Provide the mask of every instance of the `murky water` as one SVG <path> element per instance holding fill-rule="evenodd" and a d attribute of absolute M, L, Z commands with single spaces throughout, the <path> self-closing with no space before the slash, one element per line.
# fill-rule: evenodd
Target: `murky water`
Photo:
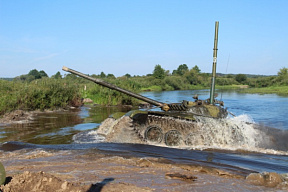
<path fill-rule="evenodd" d="M 167 159 L 171 162 L 189 164 L 198 164 L 221 168 L 247 174 L 252 171 L 261 172 L 267 171 L 269 172 L 288 173 L 288 146 L 287 142 L 288 136 L 288 120 L 285 112 L 288 108 L 288 98 L 270 94 L 266 95 L 250 94 L 242 94 L 231 91 L 219 93 L 218 99 L 222 99 L 229 111 L 236 115 L 236 118 L 229 117 L 234 123 L 239 119 L 245 121 L 254 122 L 258 124 L 252 131 L 261 130 L 261 135 L 250 134 L 252 127 L 247 124 L 240 130 L 248 131 L 246 139 L 251 140 L 263 140 L 262 145 L 253 148 L 251 145 L 239 145 L 235 147 L 219 145 L 215 144 L 208 147 L 198 146 L 180 149 L 138 144 L 99 143 L 95 137 L 88 138 L 86 143 L 78 143 L 73 136 L 81 134 L 81 136 L 88 137 L 89 133 L 97 128 L 103 120 L 107 118 L 110 114 L 117 112 L 126 112 L 130 110 L 129 108 L 110 107 L 101 107 L 97 106 L 89 107 L 83 107 L 79 110 L 63 112 L 47 113 L 41 113 L 36 116 L 33 122 L 25 125 L 0 126 L 0 150 L 9 151 L 26 148 L 40 148 L 50 150 L 89 150 L 98 149 L 110 154 L 125 156 L 148 157 L 159 157 Z M 197 93 L 200 99 L 204 99 L 208 98 L 209 90 L 198 90 L 195 91 L 146 92 L 142 94 L 153 99 L 168 103 L 173 102 L 180 102 L 183 100 L 192 100 L 192 96 Z M 266 144 L 264 139 L 269 139 Z M 221 125 L 218 129 L 215 130 L 222 129 Z M 269 142 L 273 139 L 273 143 Z"/>

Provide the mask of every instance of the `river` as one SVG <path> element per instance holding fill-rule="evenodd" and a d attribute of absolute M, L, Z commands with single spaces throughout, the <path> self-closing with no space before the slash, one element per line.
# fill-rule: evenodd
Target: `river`
<path fill-rule="evenodd" d="M 284 97 L 273 94 L 253 94 L 239 93 L 235 91 L 218 91 L 218 100 L 223 100 L 229 112 L 233 113 L 236 117 L 232 115 L 228 117 L 233 121 L 239 121 L 245 124 L 257 124 L 257 128 L 252 131 L 261 130 L 261 134 L 256 135 L 254 134 L 244 136 L 255 143 L 261 139 L 261 145 L 250 146 L 243 144 L 237 146 L 212 144 L 211 146 L 196 145 L 191 148 L 171 148 L 141 144 L 107 143 L 93 133 L 105 118 L 118 111 L 126 112 L 130 110 L 129 108 L 93 106 L 84 106 L 80 109 L 76 109 L 68 111 L 56 112 L 39 113 L 31 123 L 6 126 L 0 124 L 0 151 L 11 152 L 21 149 L 27 149 L 64 150 L 89 150 L 98 149 L 108 153 L 122 156 L 143 157 L 152 157 L 163 158 L 175 163 L 190 164 L 200 164 L 224 169 L 237 171 L 246 174 L 253 172 L 267 172 L 288 173 L 288 132 L 288 120 L 286 111 L 288 108 L 288 97 Z M 193 95 L 198 94 L 200 99 L 207 99 L 209 95 L 209 90 L 186 90 L 183 91 L 145 92 L 141 95 L 166 103 L 180 102 L 183 100 L 192 100 Z M 250 132 L 251 126 L 242 126 L 243 132 Z M 218 127 L 215 125 L 214 129 Z"/>

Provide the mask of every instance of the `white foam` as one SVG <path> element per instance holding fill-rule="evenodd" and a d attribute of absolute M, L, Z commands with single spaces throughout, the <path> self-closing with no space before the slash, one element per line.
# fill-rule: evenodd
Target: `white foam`
<path fill-rule="evenodd" d="M 230 119 L 233 121 L 243 122 L 250 123 L 255 123 L 255 122 L 251 116 L 244 114 L 238 116 L 227 118 Z"/>
<path fill-rule="evenodd" d="M 254 137 L 258 134 L 254 128 L 253 129 L 253 124 L 247 123 L 246 124 L 246 120 L 250 120 L 248 117 L 243 116 L 239 117 L 226 119 L 220 119 L 222 120 L 217 119 L 205 118 L 199 117 L 199 124 L 198 122 L 199 131 L 197 133 L 193 133 L 193 138 L 191 139 L 192 143 L 192 147 L 199 147 L 229 149 L 234 149 L 243 148 L 247 149 L 247 147 L 257 147 L 257 142 Z"/>
<path fill-rule="evenodd" d="M 175 148 L 193 149 L 202 150 L 208 149 L 229 150 L 233 151 L 238 150 L 264 153 L 267 154 L 271 154 L 288 155 L 288 152 L 284 151 L 275 150 L 270 143 L 271 138 L 267 133 L 257 127 L 253 119 L 247 115 L 243 114 L 235 117 L 230 117 L 226 119 L 214 119 L 202 117 L 198 117 L 198 125 L 199 129 L 197 131 L 190 134 L 191 142 L 189 146 L 172 147 Z M 73 141 L 76 143 L 94 143 L 105 142 L 105 137 L 97 133 L 97 130 L 91 130 L 93 131 L 82 132 L 77 134 L 73 136 Z M 160 143 L 158 146 L 162 146 Z M 182 139 L 187 139 L 186 137 Z"/>
<path fill-rule="evenodd" d="M 216 149 L 233 150 L 231 151 L 240 150 L 264 153 L 268 154 L 272 154 L 287 155 L 288 152 L 284 151 L 275 150 L 269 143 L 271 139 L 266 133 L 257 127 L 254 121 L 250 116 L 244 114 L 235 117 L 231 117 L 223 120 L 215 119 L 199 118 L 199 123 L 198 123 L 201 128 L 198 133 L 193 134 L 192 145 L 188 148 L 193 149 L 203 150 L 208 149 Z M 265 148 L 262 148 L 263 144 L 265 144 Z"/>
<path fill-rule="evenodd" d="M 93 131 L 81 132 L 73 136 L 73 139 L 74 143 L 84 144 L 87 143 L 98 143 L 103 142 L 105 141 L 105 137 L 96 133 L 98 132 L 94 130 Z"/>

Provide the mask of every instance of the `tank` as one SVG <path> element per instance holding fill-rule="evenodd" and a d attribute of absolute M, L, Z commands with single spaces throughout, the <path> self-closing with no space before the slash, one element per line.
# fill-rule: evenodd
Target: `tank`
<path fill-rule="evenodd" d="M 101 79 L 94 78 L 64 66 L 62 69 L 66 71 L 84 78 L 102 86 L 115 90 L 148 103 L 152 106 L 159 107 L 160 110 L 151 110 L 151 108 L 143 110 L 134 110 L 129 112 L 120 118 L 109 119 L 105 120 L 101 128 L 97 133 L 104 135 L 109 141 L 113 141 L 113 138 L 118 137 L 117 141 L 121 140 L 124 142 L 131 139 L 130 137 L 136 137 L 143 142 L 171 146 L 186 145 L 190 145 L 194 142 L 193 140 L 194 136 L 202 126 L 205 126 L 205 123 L 211 119 L 223 119 L 227 117 L 228 113 L 226 108 L 224 108 L 224 103 L 215 99 L 215 85 L 216 71 L 217 53 L 218 31 L 218 22 L 215 23 L 215 33 L 213 57 L 212 81 L 211 83 L 210 98 L 201 101 L 196 94 L 193 98 L 193 101 L 189 101 L 185 100 L 179 103 L 165 103 L 148 98 L 136 93 L 134 93 L 106 82 Z M 127 134 L 133 130 L 133 134 Z"/>

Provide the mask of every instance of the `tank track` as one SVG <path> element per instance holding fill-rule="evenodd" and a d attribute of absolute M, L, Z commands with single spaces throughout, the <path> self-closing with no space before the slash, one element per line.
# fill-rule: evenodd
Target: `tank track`
<path fill-rule="evenodd" d="M 165 116 L 154 114 L 148 113 L 147 118 L 140 123 L 132 120 L 132 125 L 133 129 L 140 139 L 144 142 L 154 144 L 163 144 L 168 146 L 191 145 L 191 138 L 193 138 L 192 132 L 194 135 L 198 129 L 197 121 L 193 120 L 189 120 L 184 118 L 178 117 Z"/>

